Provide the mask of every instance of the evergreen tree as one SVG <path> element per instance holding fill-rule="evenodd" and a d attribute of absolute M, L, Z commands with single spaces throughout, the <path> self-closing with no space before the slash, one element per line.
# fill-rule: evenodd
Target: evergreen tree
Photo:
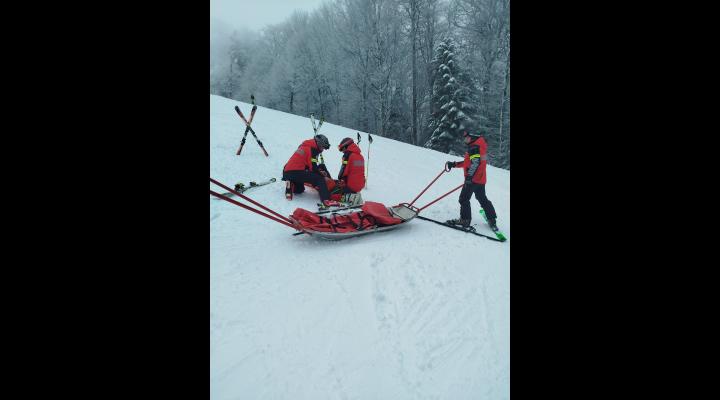
<path fill-rule="evenodd" d="M 433 131 L 429 140 L 425 143 L 425 147 L 448 153 L 462 154 L 464 147 L 462 140 L 462 133 L 466 130 L 476 129 L 476 107 L 472 97 L 472 83 L 460 67 L 456 58 L 454 45 L 451 39 L 443 40 L 436 48 L 435 56 L 432 62 L 432 73 L 435 74 L 431 102 L 431 114 L 427 125 Z"/>

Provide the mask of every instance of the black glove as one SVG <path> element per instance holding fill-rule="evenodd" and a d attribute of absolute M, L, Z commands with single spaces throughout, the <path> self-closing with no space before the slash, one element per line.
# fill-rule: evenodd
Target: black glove
<path fill-rule="evenodd" d="M 446 169 L 449 170 L 455 167 L 456 163 L 452 161 L 448 161 L 447 163 L 446 161 Z"/>
<path fill-rule="evenodd" d="M 464 185 L 465 187 L 469 187 L 473 185 L 472 179 L 471 177 L 467 177 L 465 180 Z"/>

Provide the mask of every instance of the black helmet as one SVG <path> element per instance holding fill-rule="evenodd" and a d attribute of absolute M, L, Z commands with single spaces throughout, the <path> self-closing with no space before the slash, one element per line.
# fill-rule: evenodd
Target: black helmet
<path fill-rule="evenodd" d="M 338 150 L 340 151 L 344 151 L 349 145 L 354 143 L 353 139 L 348 137 L 344 138 L 344 140 L 343 138 L 338 146 Z"/>
<path fill-rule="evenodd" d="M 327 137 L 321 134 L 317 134 L 314 138 L 318 146 L 323 149 L 329 149 L 330 145 L 329 146 L 329 141 Z"/>
<path fill-rule="evenodd" d="M 482 136 L 482 133 L 478 132 L 472 132 L 464 131 L 463 133 L 463 137 L 465 137 L 478 138 Z"/>

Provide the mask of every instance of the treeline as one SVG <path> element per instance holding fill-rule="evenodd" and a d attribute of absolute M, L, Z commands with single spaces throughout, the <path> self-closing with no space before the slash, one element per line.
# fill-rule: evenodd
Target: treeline
<path fill-rule="evenodd" d="M 461 135 L 463 130 L 482 130 L 489 144 L 489 164 L 510 169 L 510 37 L 509 0 L 336 0 L 327 2 L 311 13 L 297 12 L 281 24 L 267 26 L 259 34 L 234 32 L 227 36 L 225 46 L 211 46 L 211 93 L 246 102 L 253 93 L 260 105 L 304 116 L 314 113 L 332 123 L 457 155 L 464 153 Z"/>

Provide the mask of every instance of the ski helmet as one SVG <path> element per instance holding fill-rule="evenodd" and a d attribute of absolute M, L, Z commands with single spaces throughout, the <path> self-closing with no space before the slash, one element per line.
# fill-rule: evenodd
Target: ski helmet
<path fill-rule="evenodd" d="M 353 139 L 348 137 L 344 138 L 344 140 L 343 138 L 338 146 L 338 150 L 340 151 L 344 151 L 349 145 L 354 143 Z"/>
<path fill-rule="evenodd" d="M 465 137 L 478 138 L 482 136 L 482 133 L 478 132 L 472 132 L 464 131 L 463 133 L 463 137 Z"/>
<path fill-rule="evenodd" d="M 321 134 L 319 134 L 314 137 L 317 145 L 322 149 L 329 149 L 330 145 L 329 146 L 329 141 L 327 137 Z"/>

